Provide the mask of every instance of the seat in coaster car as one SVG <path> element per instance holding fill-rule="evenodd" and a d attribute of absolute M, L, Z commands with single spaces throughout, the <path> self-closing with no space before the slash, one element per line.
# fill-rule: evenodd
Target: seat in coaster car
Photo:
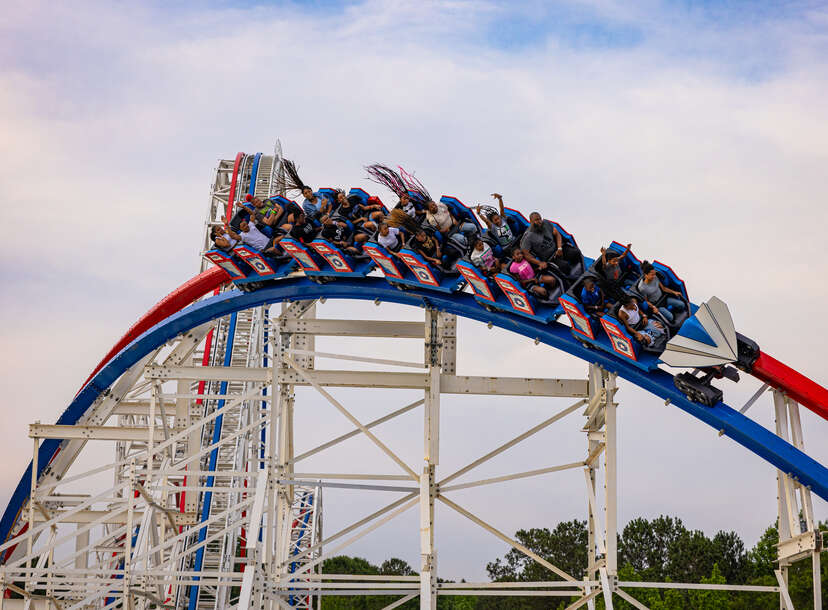
<path fill-rule="evenodd" d="M 656 314 L 648 317 L 653 317 L 661 323 L 665 331 L 661 340 L 654 344 L 649 346 L 635 340 L 643 350 L 648 352 L 657 353 L 663 352 L 665 346 L 671 336 L 670 327 L 661 315 Z M 618 312 L 621 308 L 621 304 L 617 303 L 610 309 L 610 315 L 617 319 L 623 328 L 623 323 Z M 637 331 L 641 331 L 644 327 L 643 318 L 633 328 Z M 639 308 L 640 314 L 645 314 Z"/>
<path fill-rule="evenodd" d="M 447 259 L 441 266 L 441 270 L 446 273 L 455 274 L 459 274 L 455 267 L 456 262 L 468 254 L 468 248 L 465 248 L 450 237 L 442 243 L 442 253 Z"/>
<path fill-rule="evenodd" d="M 545 272 L 553 276 L 557 281 L 556 286 L 551 290 L 536 280 L 534 284 L 532 284 L 528 287 L 524 287 L 517 275 L 509 271 L 509 265 L 514 261 L 510 258 L 505 258 L 501 272 L 515 280 L 518 286 L 519 286 L 538 303 L 546 305 L 558 306 L 558 299 L 563 293 L 563 282 L 562 277 L 558 274 L 548 270 Z M 530 287 L 534 285 L 540 285 L 546 289 L 548 293 L 547 297 L 543 298 L 534 293 Z"/>
<path fill-rule="evenodd" d="M 594 271 L 594 267 L 592 267 L 584 273 L 567 288 L 566 293 L 580 303 L 582 303 L 581 298 L 581 290 L 585 279 L 590 278 L 594 280 L 604 293 L 605 303 L 607 299 L 606 293 L 601 285 L 602 278 Z"/>

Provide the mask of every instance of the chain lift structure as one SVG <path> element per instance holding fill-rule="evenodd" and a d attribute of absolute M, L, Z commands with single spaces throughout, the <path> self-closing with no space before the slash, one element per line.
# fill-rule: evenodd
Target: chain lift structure
<path fill-rule="evenodd" d="M 224 269 L 201 257 L 201 273 L 157 304 L 108 353 L 55 424 L 31 423 L 32 459 L 0 522 L 0 609 L 173 608 L 177 610 L 319 608 L 327 595 L 396 595 L 388 610 L 418 597 L 421 609 L 435 610 L 438 596 L 455 595 L 576 597 L 570 608 L 593 608 L 600 595 L 608 609 L 620 598 L 641 609 L 647 608 L 629 594 L 636 587 L 749 591 L 778 596 L 781 609 L 794 610 L 787 589 L 787 569 L 796 560 L 813 562 L 814 607 L 821 610 L 820 559 L 823 544 L 814 515 L 812 492 L 828 500 L 828 469 L 806 455 L 799 403 L 827 416 L 826 391 L 762 353 L 755 374 L 766 382 L 739 411 L 720 402 L 710 408 L 690 399 L 664 370 L 644 371 L 572 338 L 571 326 L 556 322 L 546 325 L 502 310 L 480 307 L 468 290 L 450 294 L 390 285 L 378 268 L 367 277 L 314 281 L 300 270 L 253 291 L 238 291 Z M 617 547 L 619 376 L 719 430 L 777 468 L 779 535 L 776 587 L 676 583 L 628 582 L 618 580 Z M 578 580 L 456 501 L 455 490 L 508 485 L 509 481 L 581 470 L 589 536 L 587 575 Z M 451 394 L 549 398 L 550 415 L 451 472 L 440 470 L 440 397 Z M 586 377 L 577 379 L 460 376 L 457 365 L 458 315 L 567 351 L 585 361 Z M 558 576 L 547 582 L 440 582 L 438 578 L 440 544 L 434 517 L 438 502 Z M 407 511 L 419 511 L 420 553 L 419 576 L 322 574 L 323 562 Z M 273 154 L 243 154 L 218 162 L 211 191 L 201 255 L 211 249 L 209 231 L 249 193 L 263 198 L 276 194 L 282 158 L 278 143 Z M 475 477 L 476 469 L 526 440 L 566 425 L 584 436 L 583 453 L 560 465 L 538 461 L 523 471 L 486 478 Z M 334 416 L 347 418 L 352 430 L 300 453 L 295 449 L 297 388 L 311 388 Z M 388 458 L 394 472 L 345 472 L 334 460 L 325 472 L 308 472 L 303 465 L 356 436 L 366 439 Z M 330 487 L 356 494 L 393 493 L 396 499 L 337 531 L 323 531 L 323 492 Z M 319 303 L 341 299 L 399 303 L 422 309 L 420 321 L 333 319 L 318 317 Z M 316 337 L 423 342 L 423 360 L 411 361 L 317 351 Z M 415 390 L 423 394 L 371 421 L 361 421 L 335 388 Z M 412 464 L 381 439 L 381 425 L 410 413 L 422 413 L 422 460 Z M 776 430 L 766 430 L 745 414 L 770 393 L 776 418 Z M 317 359 L 359 364 L 363 370 L 319 369 Z"/>

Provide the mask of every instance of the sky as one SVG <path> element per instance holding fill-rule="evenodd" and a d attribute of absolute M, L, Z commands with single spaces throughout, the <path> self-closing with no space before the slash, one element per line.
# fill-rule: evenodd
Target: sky
<path fill-rule="evenodd" d="M 94 365 L 128 326 L 160 298 L 197 272 L 213 167 L 239 152 L 271 151 L 277 137 L 309 183 L 367 187 L 363 166 L 372 162 L 398 163 L 415 172 L 432 193 L 454 194 L 467 203 L 490 202 L 490 192 L 502 193 L 507 204 L 555 219 L 575 235 L 586 255 L 612 240 L 631 242 L 637 256 L 667 262 L 681 275 L 696 303 L 716 295 L 728 302 L 738 328 L 768 352 L 824 385 L 828 382 L 823 346 L 828 338 L 825 239 L 828 181 L 828 7 L 817 2 L 616 2 L 609 0 L 542 2 L 401 1 L 61 3 L 10 1 L 0 22 L 0 204 L 5 232 L 1 241 L 0 378 L 4 392 L 0 505 L 4 505 L 29 458 L 28 423 L 55 421 Z M 619 428 L 620 524 L 636 516 L 679 515 L 691 528 L 736 530 L 751 546 L 775 517 L 775 471 L 760 459 L 652 397 L 622 382 Z M 457 500 L 507 533 L 584 516 L 585 500 L 575 471 L 458 495 Z M 446 398 L 443 415 L 446 472 L 543 419 L 560 401 L 476 399 Z M 583 377 L 584 365 L 556 352 L 462 321 L 459 373 Z M 505 554 L 506 546 L 467 521 L 442 510 L 438 512 L 440 577 L 485 578 L 485 562 Z M 490 467 L 498 474 L 562 463 L 584 448 L 575 419 Z M 418 564 L 417 519 L 414 511 L 365 538 L 352 551 L 377 562 L 393 554 Z M 332 492 L 326 496 L 326 526 L 334 528 L 388 500 Z M 296 422 L 310 430 L 300 441 L 310 446 L 319 433 L 346 429 L 331 409 L 309 394 Z M 828 423 L 805 410 L 802 420 L 809 454 L 828 464 Z M 327 316 L 416 316 L 416 310 L 328 303 L 319 312 Z M 421 441 L 414 417 L 382 432 L 415 462 Z M 345 390 L 337 392 L 367 419 L 408 396 L 370 398 Z M 373 448 L 358 442 L 341 449 L 355 467 L 375 461 Z M 750 379 L 725 387 L 727 400 L 738 407 L 759 385 Z M 773 425 L 770 399 L 749 411 L 759 422 Z M 402 347 L 363 344 L 352 349 L 397 354 Z M 817 517 L 828 520 L 828 504 L 816 500 Z"/>

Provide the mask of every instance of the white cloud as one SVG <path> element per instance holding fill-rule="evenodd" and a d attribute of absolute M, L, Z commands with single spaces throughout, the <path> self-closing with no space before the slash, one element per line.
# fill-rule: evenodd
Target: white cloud
<path fill-rule="evenodd" d="M 451 2 L 417 3 L 367 2 L 327 17 L 290 7 L 166 12 L 141 6 L 19 4 L 0 51 L 5 67 L 0 76 L 0 123 L 5 145 L 0 153 L 0 193 L 5 232 L 1 247 L 7 290 L 2 297 L 3 382 L 11 415 L 1 439 L 8 455 L 0 479 L 5 496 L 27 460 L 26 424 L 33 419 L 52 420 L 117 336 L 158 298 L 195 273 L 210 176 L 216 157 L 232 158 L 236 151 L 268 151 L 277 135 L 313 184 L 365 185 L 361 166 L 379 159 L 413 168 L 434 193 L 450 192 L 469 202 L 484 201 L 496 190 L 522 210 L 539 209 L 573 231 L 588 255 L 610 239 L 633 242 L 637 254 L 670 262 L 685 279 L 695 301 L 717 294 L 730 304 L 739 328 L 776 356 L 826 385 L 823 350 L 828 328 L 823 314 L 828 268 L 823 250 L 828 80 L 826 75 L 824 11 L 741 27 L 705 28 L 703 19 L 675 23 L 655 9 L 630 13 L 627 3 L 590 3 L 595 16 L 641 27 L 642 42 L 622 48 L 576 48 L 551 34 L 524 48 L 500 50 L 487 45 L 485 32 L 510 15 L 501 5 Z M 679 514 L 696 527 L 736 529 L 752 542 L 773 517 L 774 473 L 766 464 L 683 415 L 625 384 L 622 418 L 622 518 L 664 511 Z M 480 325 L 463 324 L 462 370 L 485 375 L 499 362 L 506 374 L 575 375 L 584 368 L 557 354 L 500 337 L 484 338 Z M 538 504 L 499 526 L 507 530 L 575 517 L 552 482 L 524 488 Z M 482 577 L 479 557 L 493 558 L 503 547 L 474 532 L 476 552 L 441 559 L 448 576 Z M 468 437 L 491 434 L 512 417 L 485 400 L 466 424 Z M 806 442 L 824 463 L 828 456 L 815 442 L 828 431 L 826 422 L 806 414 Z M 756 78 L 740 56 L 764 42 L 769 67 Z M 480 451 L 474 438 L 458 439 L 456 451 L 472 456 Z M 375 540 L 357 548 L 379 560 L 387 548 Z M 735 405 L 754 388 L 745 383 L 727 389 Z M 532 426 L 534 412 L 526 412 L 517 428 Z M 527 467 L 513 459 L 498 473 Z M 745 517 L 743 508 L 753 503 L 764 508 Z M 405 429 L 389 440 L 405 443 Z M 505 509 L 492 500 L 492 514 Z"/>

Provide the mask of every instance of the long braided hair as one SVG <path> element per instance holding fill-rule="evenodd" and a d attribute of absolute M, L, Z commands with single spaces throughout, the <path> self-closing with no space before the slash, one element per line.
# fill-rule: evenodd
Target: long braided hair
<path fill-rule="evenodd" d="M 405 182 L 399 173 L 387 166 L 376 163 L 371 165 L 366 166 L 365 169 L 369 176 L 369 180 L 387 188 L 400 198 L 407 190 Z"/>
<path fill-rule="evenodd" d="M 292 160 L 286 159 L 282 159 L 282 171 L 279 176 L 278 185 L 279 189 L 287 193 L 294 191 L 300 193 L 307 186 L 299 176 L 296 165 Z"/>
<path fill-rule="evenodd" d="M 400 175 L 407 191 L 413 194 L 412 199 L 419 200 L 419 203 L 424 204 L 433 199 L 423 184 L 412 174 L 408 172 L 399 165 Z"/>

